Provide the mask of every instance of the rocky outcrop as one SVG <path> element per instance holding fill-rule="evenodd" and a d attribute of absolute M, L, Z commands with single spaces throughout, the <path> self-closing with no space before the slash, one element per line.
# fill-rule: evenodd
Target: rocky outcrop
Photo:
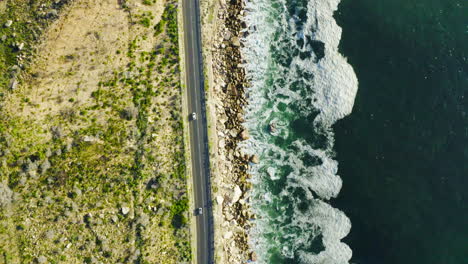
<path fill-rule="evenodd" d="M 215 33 L 212 40 L 210 49 L 212 57 L 213 85 L 210 90 L 212 94 L 212 104 L 214 115 L 216 131 L 216 152 L 218 158 L 216 166 L 219 170 L 217 176 L 219 191 L 215 193 L 217 205 L 221 215 L 215 220 L 221 223 L 217 242 L 221 245 L 223 250 L 220 263 L 247 263 L 254 255 L 249 248 L 248 233 L 251 227 L 251 219 L 255 218 L 249 208 L 249 190 L 251 186 L 248 170 L 252 157 L 243 153 L 240 147 L 240 142 L 250 138 L 248 130 L 242 125 L 244 121 L 244 108 L 247 104 L 245 90 L 247 86 L 245 71 L 242 65 L 243 61 L 240 50 L 242 44 L 241 40 L 242 20 L 244 12 L 244 3 L 240 0 L 222 1 L 217 14 L 217 23 Z"/>

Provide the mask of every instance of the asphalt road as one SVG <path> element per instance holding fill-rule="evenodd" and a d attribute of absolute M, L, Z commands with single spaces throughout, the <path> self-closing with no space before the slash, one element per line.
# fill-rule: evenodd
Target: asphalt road
<path fill-rule="evenodd" d="M 196 215 L 196 232 L 197 264 L 209 264 L 214 263 L 213 252 L 213 221 L 211 203 L 211 196 L 207 126 L 206 120 L 204 86 L 201 43 L 200 24 L 200 17 L 199 4 L 198 0 L 183 0 L 182 8 L 183 12 L 185 52 L 186 80 L 189 114 L 195 112 L 197 116 L 196 120 L 190 119 L 189 125 L 192 163 L 193 184 L 195 208 L 203 207 L 203 215 Z"/>

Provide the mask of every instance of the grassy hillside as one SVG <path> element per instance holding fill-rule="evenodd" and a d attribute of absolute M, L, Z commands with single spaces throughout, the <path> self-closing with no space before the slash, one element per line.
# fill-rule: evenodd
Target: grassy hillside
<path fill-rule="evenodd" d="M 178 263 L 190 260 L 187 202 L 179 75 L 176 2 L 169 0 L 95 1 L 91 0 L 59 1 L 33 0 L 16 0 L 3 2 L 0 7 L 0 181 L 0 263 Z"/>

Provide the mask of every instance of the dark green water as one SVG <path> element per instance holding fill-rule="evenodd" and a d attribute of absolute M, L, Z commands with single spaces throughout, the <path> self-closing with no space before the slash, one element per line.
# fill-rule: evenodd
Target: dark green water
<path fill-rule="evenodd" d="M 354 68 L 359 81 L 359 88 L 352 114 L 334 125 L 336 140 L 335 148 L 339 165 L 338 173 L 343 180 L 343 187 L 338 198 L 332 201 L 333 206 L 345 212 L 352 222 L 351 233 L 343 240 L 354 250 L 351 263 L 384 264 L 468 264 L 468 0 L 343 0 L 335 14 L 336 21 L 343 29 L 340 51 Z"/>

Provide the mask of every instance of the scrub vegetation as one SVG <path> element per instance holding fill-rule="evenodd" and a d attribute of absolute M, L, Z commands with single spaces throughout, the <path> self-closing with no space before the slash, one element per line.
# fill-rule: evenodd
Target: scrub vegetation
<path fill-rule="evenodd" d="M 182 263 L 191 261 L 188 202 L 181 108 L 177 24 L 177 2 L 172 0 L 145 1 L 141 0 L 113 1 L 67 0 L 11 0 L 0 3 L 0 263 Z"/>

